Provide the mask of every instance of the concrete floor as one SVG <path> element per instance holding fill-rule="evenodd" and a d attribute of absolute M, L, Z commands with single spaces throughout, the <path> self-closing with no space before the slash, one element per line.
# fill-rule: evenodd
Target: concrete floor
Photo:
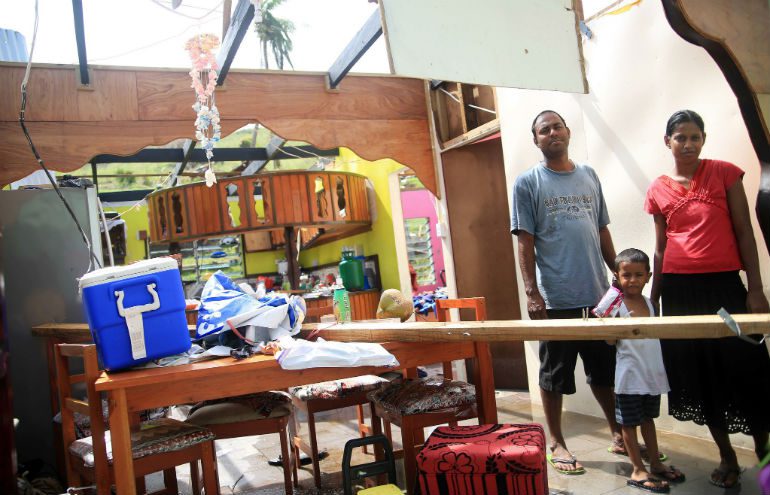
<path fill-rule="evenodd" d="M 564 413 L 564 423 L 569 447 L 587 470 L 587 474 L 576 476 L 561 475 L 549 468 L 549 486 L 551 495 L 578 495 L 621 494 L 638 495 L 645 492 L 625 486 L 632 467 L 626 458 L 608 453 L 609 436 L 606 424 L 602 419 L 573 413 Z M 268 465 L 267 460 L 275 457 L 281 452 L 277 435 L 260 436 L 217 441 L 217 454 L 219 461 L 219 475 L 222 494 L 265 495 L 284 493 L 281 468 Z M 751 451 L 738 449 L 739 463 L 748 469 L 743 473 L 741 487 L 729 490 L 720 489 L 708 484 L 709 474 L 718 464 L 718 452 L 713 442 L 666 432 L 659 432 L 660 449 L 669 455 L 669 462 L 687 474 L 687 482 L 672 487 L 671 493 L 679 495 L 714 495 L 723 494 L 760 495 L 757 479 L 756 459 Z M 301 495 L 341 494 L 341 459 L 344 442 L 356 436 L 355 409 L 350 408 L 317 415 L 319 445 L 330 454 L 321 463 L 324 490 L 314 490 L 311 471 L 307 468 L 300 468 L 300 488 L 294 492 Z M 531 405 L 528 392 L 498 391 L 496 396 L 500 423 L 545 422 L 541 408 Z M 188 474 L 180 467 L 179 476 L 181 493 L 189 493 Z M 354 462 L 367 462 L 371 457 L 359 453 L 354 456 Z M 398 449 L 398 429 L 394 427 L 394 443 Z M 403 474 L 398 465 L 399 484 L 403 487 Z"/>

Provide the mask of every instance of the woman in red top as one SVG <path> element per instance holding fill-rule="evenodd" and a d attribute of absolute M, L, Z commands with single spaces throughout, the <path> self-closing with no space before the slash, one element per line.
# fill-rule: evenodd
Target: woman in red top
<path fill-rule="evenodd" d="M 662 297 L 662 315 L 715 314 L 722 306 L 730 313 L 770 313 L 761 280 L 756 242 L 751 224 L 748 204 L 742 181 L 743 171 L 732 163 L 698 158 L 706 137 L 702 118 L 692 110 L 678 111 L 668 120 L 664 144 L 671 149 L 675 167 L 671 174 L 658 177 L 647 190 L 645 210 L 654 216 L 656 231 L 656 247 L 651 299 L 656 303 Z M 753 436 L 757 455 L 762 458 L 766 452 L 770 418 L 765 406 L 770 393 L 770 358 L 766 345 L 754 345 L 736 337 L 719 339 L 661 340 L 664 361 L 671 388 L 669 395 L 669 413 L 678 420 L 706 424 L 719 448 L 721 463 L 711 476 L 711 483 L 721 487 L 731 487 L 739 484 L 740 470 L 728 434 L 742 432 Z M 748 289 L 744 286 L 738 274 L 745 269 Z"/>

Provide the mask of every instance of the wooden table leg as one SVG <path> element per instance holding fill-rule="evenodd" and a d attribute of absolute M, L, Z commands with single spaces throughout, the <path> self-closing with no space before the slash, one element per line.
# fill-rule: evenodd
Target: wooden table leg
<path fill-rule="evenodd" d="M 495 396 L 494 380 L 491 355 L 488 343 L 484 342 L 474 342 L 476 358 L 474 360 L 474 376 L 477 377 L 476 390 L 476 394 L 479 422 L 482 424 L 496 424 L 498 420 Z"/>
<path fill-rule="evenodd" d="M 110 393 L 110 428 L 113 453 L 113 464 L 116 488 L 118 495 L 135 495 L 136 489 L 130 439 L 130 426 L 127 400 L 125 390 L 117 389 Z"/>

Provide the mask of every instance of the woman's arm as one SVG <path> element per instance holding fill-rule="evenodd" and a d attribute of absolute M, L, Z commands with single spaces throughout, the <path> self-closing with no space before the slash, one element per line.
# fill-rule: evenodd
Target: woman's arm
<path fill-rule="evenodd" d="M 663 261 L 665 251 L 667 243 L 667 237 L 666 233 L 667 227 L 667 223 L 664 215 L 660 214 L 653 215 L 654 220 L 656 237 L 653 270 L 653 276 L 650 299 L 655 309 L 657 314 L 660 314 L 660 306 L 659 304 L 661 288 L 661 280 Z"/>
<path fill-rule="evenodd" d="M 742 180 L 737 180 L 727 191 L 727 201 L 734 231 L 737 239 L 740 256 L 745 269 L 748 283 L 747 308 L 751 313 L 770 313 L 770 306 L 764 294 L 759 265 L 757 247 L 751 223 L 749 207 Z"/>

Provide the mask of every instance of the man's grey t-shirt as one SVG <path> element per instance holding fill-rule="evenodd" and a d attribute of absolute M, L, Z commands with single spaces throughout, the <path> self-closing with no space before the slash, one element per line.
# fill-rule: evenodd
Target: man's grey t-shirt
<path fill-rule="evenodd" d="M 594 306 L 608 289 L 607 272 L 601 253 L 599 237 L 599 229 L 609 224 L 609 218 L 600 183 L 595 171 L 588 166 L 576 164 L 571 172 L 558 172 L 548 169 L 542 162 L 517 177 L 512 194 L 512 232 L 526 231 L 534 236 L 538 286 L 548 309 L 565 309 Z"/>

